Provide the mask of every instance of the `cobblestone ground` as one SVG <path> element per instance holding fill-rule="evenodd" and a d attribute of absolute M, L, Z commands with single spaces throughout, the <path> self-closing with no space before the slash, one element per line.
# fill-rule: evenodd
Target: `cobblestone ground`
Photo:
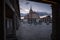
<path fill-rule="evenodd" d="M 48 25 L 45 24 L 47 23 L 42 23 L 41 25 L 39 24 L 35 25 L 37 24 L 33 25 L 35 24 L 22 23 L 21 24 L 21 25 L 17 31 L 16 32 L 16 33 L 18 40 L 51 40 L 50 36 L 52 32 L 52 24 L 51 23 Z"/>

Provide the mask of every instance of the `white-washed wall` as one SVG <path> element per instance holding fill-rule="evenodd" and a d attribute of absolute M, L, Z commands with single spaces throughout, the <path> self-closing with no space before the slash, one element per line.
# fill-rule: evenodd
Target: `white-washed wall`
<path fill-rule="evenodd" d="M 36 19 L 36 22 L 39 22 L 40 19 Z"/>

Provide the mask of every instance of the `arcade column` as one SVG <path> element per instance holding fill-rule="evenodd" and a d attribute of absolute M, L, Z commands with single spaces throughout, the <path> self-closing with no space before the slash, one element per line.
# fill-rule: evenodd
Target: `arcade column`
<path fill-rule="evenodd" d="M 59 13 L 59 6 L 60 8 L 59 3 L 55 3 L 57 4 L 52 4 L 51 8 L 52 6 L 52 35 L 51 36 L 52 40 L 56 40 L 57 35 L 56 37 L 56 32 L 57 30 L 55 29 L 60 27 L 60 22 L 59 18 L 60 20 Z M 59 28 L 58 32 L 60 30 Z"/>

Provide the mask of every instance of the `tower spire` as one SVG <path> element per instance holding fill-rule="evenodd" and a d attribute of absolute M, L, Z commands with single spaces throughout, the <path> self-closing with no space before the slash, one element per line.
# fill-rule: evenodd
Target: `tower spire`
<path fill-rule="evenodd" d="M 32 12 L 32 7 L 30 5 L 30 12 Z"/>

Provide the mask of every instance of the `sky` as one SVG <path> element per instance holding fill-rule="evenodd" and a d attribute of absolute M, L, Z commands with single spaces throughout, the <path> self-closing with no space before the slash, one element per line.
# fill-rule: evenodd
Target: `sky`
<path fill-rule="evenodd" d="M 29 11 L 30 7 L 32 7 L 32 10 L 36 12 L 47 12 L 48 14 L 52 14 L 52 11 L 51 4 L 41 3 L 30 1 L 23 0 L 19 0 L 20 9 L 20 13 L 26 14 L 30 12 Z M 27 4 L 28 1 L 29 4 Z M 45 16 L 46 16 L 46 15 L 45 14 Z M 43 15 L 43 17 L 44 17 L 44 16 Z"/>
<path fill-rule="evenodd" d="M 51 4 L 40 3 L 36 2 L 28 1 L 24 0 L 20 0 L 19 4 L 20 6 L 20 12 L 23 13 L 29 13 L 30 6 L 31 8 L 32 6 L 32 10 L 36 12 L 43 12 L 52 13 L 52 11 Z M 29 2 L 29 4 L 25 4 L 28 2 Z"/>

